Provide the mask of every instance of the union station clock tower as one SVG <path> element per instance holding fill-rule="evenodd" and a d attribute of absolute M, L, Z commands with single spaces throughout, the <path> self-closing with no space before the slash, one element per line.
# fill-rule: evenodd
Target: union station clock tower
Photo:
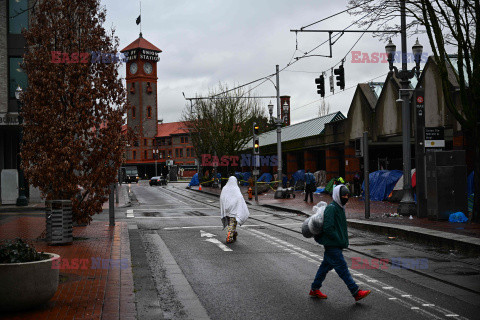
<path fill-rule="evenodd" d="M 130 108 L 127 115 L 127 126 L 133 130 L 137 137 L 133 145 L 127 148 L 126 164 L 138 164 L 153 161 L 153 150 L 155 138 L 157 134 L 157 62 L 160 60 L 158 54 L 162 51 L 158 48 L 142 37 L 141 32 L 139 38 L 120 51 L 126 56 L 126 78 L 127 100 L 130 104 Z"/>

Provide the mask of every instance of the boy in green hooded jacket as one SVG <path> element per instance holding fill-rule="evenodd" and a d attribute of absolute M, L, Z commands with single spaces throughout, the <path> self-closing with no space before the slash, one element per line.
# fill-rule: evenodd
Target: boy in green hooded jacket
<path fill-rule="evenodd" d="M 314 238 L 316 242 L 325 246 L 324 258 L 313 281 L 309 295 L 318 298 L 325 299 L 328 297 L 319 290 L 328 272 L 334 269 L 347 286 L 355 300 L 358 301 L 370 294 L 371 290 L 360 290 L 358 286 L 353 279 L 350 273 L 342 252 L 343 249 L 348 247 L 349 243 L 348 238 L 347 224 L 345 212 L 345 206 L 351 193 L 345 185 L 337 185 L 333 191 L 333 201 L 325 208 L 323 224 L 323 232 Z"/>

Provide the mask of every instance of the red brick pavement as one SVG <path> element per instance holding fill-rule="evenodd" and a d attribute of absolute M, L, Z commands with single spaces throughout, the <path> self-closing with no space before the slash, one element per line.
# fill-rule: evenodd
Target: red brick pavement
<path fill-rule="evenodd" d="M 116 227 L 109 227 L 108 222 L 100 221 L 93 221 L 88 227 L 75 227 L 73 231 L 74 244 L 66 246 L 49 246 L 41 238 L 45 228 L 45 217 L 39 213 L 38 217 L 33 216 L 13 216 L 6 219 L 0 220 L 0 239 L 4 240 L 19 237 L 30 240 L 37 250 L 55 253 L 61 255 L 60 272 L 60 284 L 54 297 L 45 305 L 30 311 L 10 313 L 2 315 L 2 319 L 125 319 L 136 319 L 135 300 L 130 250 L 127 225 L 125 222 L 116 222 Z M 107 268 L 97 267 L 92 259 L 121 259 L 116 261 L 126 263 Z M 84 264 L 80 263 L 76 269 L 71 268 L 72 259 L 87 259 Z"/>
<path fill-rule="evenodd" d="M 383 201 L 371 201 L 370 206 L 370 216 L 369 221 L 406 225 L 465 235 L 480 238 L 480 224 L 472 223 L 451 223 L 447 221 L 434 221 L 427 218 L 420 218 L 414 217 L 411 219 L 402 216 L 394 217 L 385 216 L 385 214 L 393 214 L 397 212 L 398 203 Z M 259 194 L 258 198 L 261 205 L 274 205 L 306 212 L 311 211 L 312 207 L 320 201 L 331 202 L 333 198 L 328 194 L 322 193 L 313 195 L 313 203 L 303 201 L 305 194 L 301 191 L 294 192 L 297 197 L 288 199 L 274 199 L 274 193 L 272 189 L 265 193 Z M 346 211 L 347 219 L 356 219 L 365 220 L 365 205 L 363 199 L 352 197 L 346 206 Z M 202 187 L 203 191 L 220 194 L 221 190 L 212 188 Z M 248 187 L 241 187 L 242 193 L 247 201 L 248 198 L 247 193 Z M 191 187 L 197 189 L 199 187 Z"/>

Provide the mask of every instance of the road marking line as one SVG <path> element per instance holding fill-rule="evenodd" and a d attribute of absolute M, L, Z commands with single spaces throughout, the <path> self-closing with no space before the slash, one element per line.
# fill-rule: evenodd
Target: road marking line
<path fill-rule="evenodd" d="M 394 288 L 390 286 L 386 286 L 388 287 L 382 287 L 382 289 L 384 289 L 389 290 Z"/>
<path fill-rule="evenodd" d="M 419 298 L 415 297 L 400 290 L 390 286 L 388 286 L 382 282 L 365 275 L 357 272 L 356 275 L 368 281 L 370 286 L 380 294 L 386 297 L 390 300 L 398 303 L 409 309 L 427 316 L 434 319 L 441 319 L 441 317 L 428 311 L 421 309 L 410 302 L 394 297 L 390 294 L 375 286 L 391 287 L 390 291 L 415 302 L 422 304 L 430 304 L 425 301 Z M 269 235 L 258 230 L 250 229 L 246 231 L 269 242 L 274 241 L 283 245 L 283 249 L 288 252 L 291 252 L 295 250 L 302 249 L 293 245 L 286 246 L 288 243 L 275 237 Z M 442 312 L 446 315 L 449 314 L 450 317 L 457 317 L 458 315 L 452 313 L 444 310 L 448 312 L 444 312 L 443 311 L 442 308 L 435 307 L 433 311 Z M 317 256 L 321 262 L 324 258 Z M 350 268 L 348 269 L 352 272 L 353 270 Z M 315 263 L 319 263 L 316 260 Z M 466 318 L 461 317 L 462 319 Z"/>
<path fill-rule="evenodd" d="M 217 239 L 213 238 L 209 238 L 203 241 L 210 242 L 216 244 L 219 248 L 226 252 L 230 251 L 234 251 L 228 247 Z"/>
<path fill-rule="evenodd" d="M 126 217 L 129 218 L 134 218 L 134 214 L 133 211 L 134 213 L 133 209 L 128 209 L 127 212 Z"/>

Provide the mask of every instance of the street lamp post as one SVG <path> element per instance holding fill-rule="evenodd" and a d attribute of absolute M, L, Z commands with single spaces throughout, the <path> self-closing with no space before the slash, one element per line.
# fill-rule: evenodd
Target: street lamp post
<path fill-rule="evenodd" d="M 20 148 L 18 158 L 18 162 L 19 172 L 18 170 L 19 178 L 19 195 L 16 201 L 16 206 L 28 206 L 28 200 L 25 194 L 25 186 L 24 173 L 21 167 L 21 159 L 20 152 L 22 148 L 23 140 L 23 130 L 22 126 L 23 122 L 23 118 L 21 114 L 22 110 L 22 103 L 21 101 L 23 89 L 19 86 L 18 86 L 15 92 L 15 97 L 17 101 L 18 105 L 18 119 L 20 128 L 19 133 L 19 144 Z"/>
<path fill-rule="evenodd" d="M 282 171 L 282 158 L 281 135 L 281 131 L 282 123 L 284 123 L 284 119 L 282 119 L 281 114 L 280 98 L 279 95 L 280 94 L 279 87 L 279 67 L 280 66 L 276 65 L 276 79 L 277 101 L 277 117 L 273 119 L 273 110 L 274 106 L 271 102 L 268 106 L 270 117 L 276 125 L 277 129 L 277 171 L 277 178 L 280 182 L 277 190 L 274 195 L 274 198 L 279 199 L 277 198 L 282 198 L 282 182 L 283 178 Z M 289 107 L 286 101 L 283 107 L 284 115 L 286 115 L 288 111 Z"/>
<path fill-rule="evenodd" d="M 403 137 L 402 141 L 403 155 L 403 196 L 398 208 L 398 213 L 405 216 L 414 215 L 416 212 L 411 183 L 411 146 L 410 142 L 411 138 L 410 103 L 409 85 L 412 78 L 416 75 L 418 79 L 420 72 L 420 60 L 423 48 L 417 41 L 412 49 L 415 58 L 416 66 L 411 70 L 407 70 L 407 58 L 406 49 L 407 45 L 406 34 L 406 19 L 405 0 L 401 0 L 401 40 L 402 50 L 401 54 L 402 64 L 401 72 L 393 65 L 394 55 L 396 51 L 396 47 L 390 39 L 385 48 L 388 58 L 390 73 L 394 73 L 401 83 L 400 97 L 402 104 L 402 127 Z"/>

